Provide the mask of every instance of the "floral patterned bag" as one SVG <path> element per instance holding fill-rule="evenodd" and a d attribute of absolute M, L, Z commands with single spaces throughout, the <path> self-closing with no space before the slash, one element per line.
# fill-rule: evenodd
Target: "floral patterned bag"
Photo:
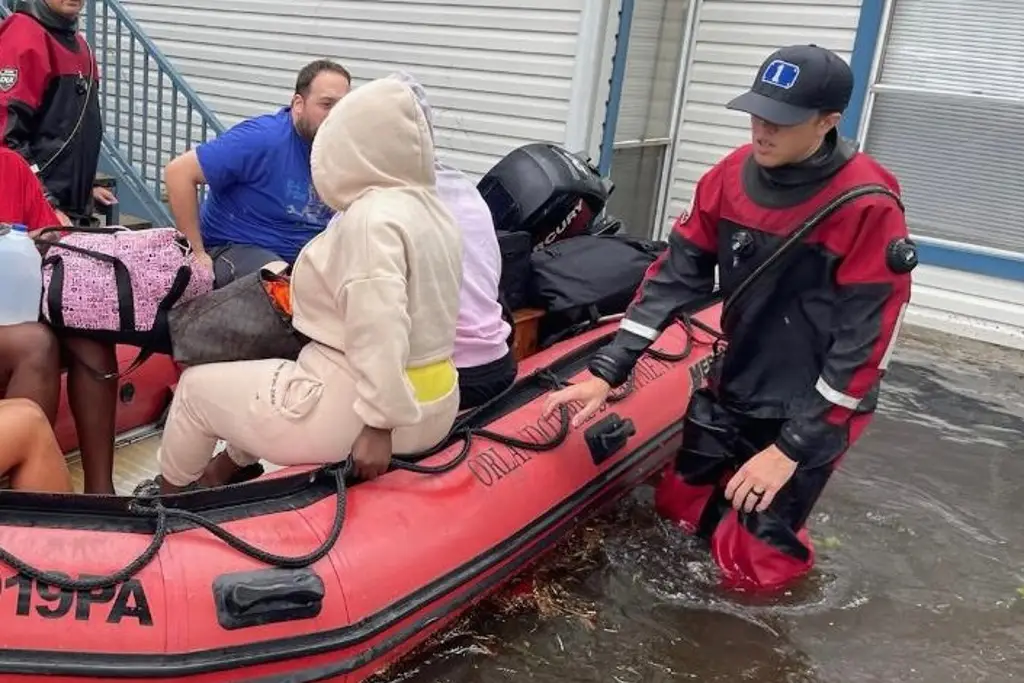
<path fill-rule="evenodd" d="M 212 290 L 213 272 L 198 264 L 185 238 L 174 228 L 130 229 L 119 227 L 92 229 L 63 228 L 57 241 L 48 241 L 45 235 L 36 239 L 43 252 L 42 271 L 43 278 L 42 317 L 58 334 L 91 338 L 112 343 L 132 345 L 143 349 L 139 357 L 171 352 L 167 318 L 170 309 Z"/>

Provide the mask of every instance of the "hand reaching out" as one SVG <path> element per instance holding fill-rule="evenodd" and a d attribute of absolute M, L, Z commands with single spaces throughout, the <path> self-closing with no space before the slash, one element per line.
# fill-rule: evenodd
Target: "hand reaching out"
<path fill-rule="evenodd" d="M 116 195 L 108 188 L 100 186 L 94 186 L 92 192 L 93 197 L 96 202 L 104 206 L 109 206 L 118 202 Z"/>
<path fill-rule="evenodd" d="M 601 379 L 594 376 L 581 382 L 550 394 L 545 401 L 542 414 L 545 418 L 549 417 L 561 406 L 569 402 L 578 401 L 584 403 L 583 407 L 572 419 L 572 427 L 577 428 L 593 415 L 605 402 L 611 390 L 610 384 Z"/>

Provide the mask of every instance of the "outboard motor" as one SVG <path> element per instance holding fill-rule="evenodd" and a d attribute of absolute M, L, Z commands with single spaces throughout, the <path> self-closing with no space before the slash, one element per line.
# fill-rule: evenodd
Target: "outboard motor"
<path fill-rule="evenodd" d="M 587 161 L 557 146 L 544 143 L 532 143 L 514 150 L 495 165 L 478 183 L 478 188 L 491 211 L 496 229 L 511 232 L 520 231 L 531 233 L 533 250 L 542 249 L 562 239 L 585 233 L 595 217 L 603 210 L 614 188 L 610 180 L 602 178 L 597 169 Z"/>

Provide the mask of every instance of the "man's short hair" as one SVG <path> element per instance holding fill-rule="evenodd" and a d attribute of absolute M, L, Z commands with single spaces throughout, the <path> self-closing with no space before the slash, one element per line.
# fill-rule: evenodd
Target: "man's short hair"
<path fill-rule="evenodd" d="M 296 81 L 295 90 L 295 94 L 305 97 L 308 93 L 314 79 L 321 73 L 327 71 L 337 73 L 345 77 L 351 84 L 351 76 L 348 70 L 339 64 L 329 59 L 318 59 L 304 66 L 299 72 Z"/>

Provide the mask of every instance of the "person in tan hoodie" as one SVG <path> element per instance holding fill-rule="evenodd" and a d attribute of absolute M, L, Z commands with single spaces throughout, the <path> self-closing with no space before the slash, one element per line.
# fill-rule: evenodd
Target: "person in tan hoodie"
<path fill-rule="evenodd" d="M 262 458 L 279 466 L 341 462 L 351 453 L 358 475 L 371 479 L 387 471 L 393 453 L 410 453 L 436 446 L 450 431 L 459 407 L 458 374 L 452 359 L 462 276 L 461 229 L 436 193 L 433 144 L 426 119 L 409 86 L 390 78 L 367 83 L 336 104 L 313 140 L 311 172 L 318 195 L 340 214 L 301 250 L 293 268 L 291 292 L 294 327 L 311 340 L 295 362 L 283 360 L 242 361 L 189 367 L 181 376 L 167 421 L 160 452 L 161 476 L 154 482 L 164 494 L 195 485 L 214 486 L 229 482 L 238 471 Z M 226 453 L 210 463 L 217 439 L 228 442 Z"/>

